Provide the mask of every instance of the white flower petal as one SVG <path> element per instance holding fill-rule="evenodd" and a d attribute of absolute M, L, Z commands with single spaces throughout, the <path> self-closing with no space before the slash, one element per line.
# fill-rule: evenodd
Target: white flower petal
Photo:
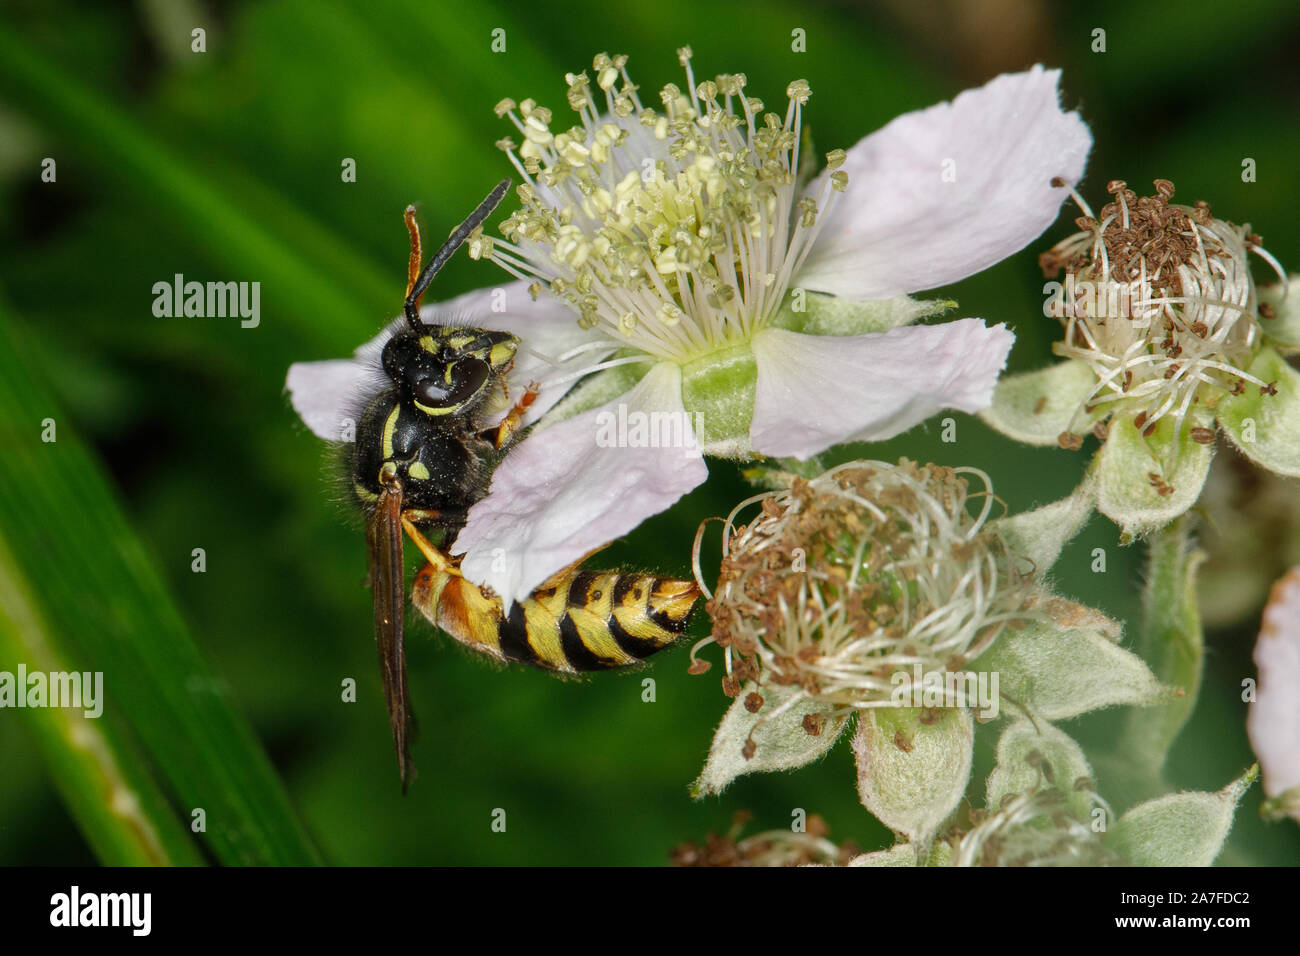
<path fill-rule="evenodd" d="M 879 298 L 939 287 L 971 275 L 1023 248 L 1054 222 L 1068 190 L 1049 185 L 1055 176 L 1072 185 L 1082 176 L 1092 137 L 1077 113 L 1061 111 L 1057 88 L 1060 72 L 1036 66 L 1028 72 L 1002 75 L 979 89 L 965 91 L 953 101 L 901 116 L 849 149 L 843 168 L 849 180 L 792 285 L 857 298 Z M 827 170 L 809 186 L 808 195 L 821 200 Z"/>
<path fill-rule="evenodd" d="M 424 305 L 420 318 L 427 324 L 457 325 L 510 332 L 520 338 L 522 345 L 507 380 L 511 396 L 519 397 L 533 380 L 542 384 L 541 392 L 523 421 L 532 423 L 559 401 L 573 384 L 572 374 L 605 359 L 618 345 L 580 327 L 572 310 L 562 301 L 544 292 L 534 302 L 528 291 L 528 282 L 516 281 L 467 293 L 444 303 Z M 353 441 L 348 425 L 353 425 L 368 398 L 384 387 L 387 380 L 379 364 L 383 347 L 405 320 L 399 317 L 391 321 L 379 334 L 356 350 L 353 359 L 297 363 L 290 367 L 286 384 L 294 408 L 316 435 L 330 441 Z M 590 348 L 562 362 L 560 358 L 573 349 L 595 344 Z M 487 424 L 495 424 L 508 410 L 487 418 Z"/>
<path fill-rule="evenodd" d="M 489 586 L 509 603 L 526 596 L 552 574 L 636 527 L 643 519 L 664 510 L 707 478 L 707 470 L 693 429 L 682 404 L 680 370 L 673 363 L 659 363 L 633 389 L 609 403 L 553 425 L 525 439 L 509 453 L 495 471 L 489 495 L 470 510 L 468 521 L 451 551 L 465 555 L 461 569 L 472 582 Z M 665 412 L 680 430 L 674 447 L 648 447 L 636 440 L 635 423 Z M 620 446 L 610 422 L 617 419 L 624 405 L 629 439 Z"/>
<path fill-rule="evenodd" d="M 1265 793 L 1271 798 L 1300 785 L 1300 568 L 1294 568 L 1275 585 L 1263 616 L 1260 635 L 1253 654 L 1259 676 L 1256 700 L 1249 706 L 1247 726 L 1252 746 L 1259 759 Z"/>
<path fill-rule="evenodd" d="M 307 426 L 320 438 L 333 442 L 353 441 L 356 422 L 367 398 L 381 389 L 386 380 L 376 360 L 366 363 L 353 358 L 323 361 L 294 363 L 288 370 L 286 385 L 292 405 Z"/>
<path fill-rule="evenodd" d="M 936 325 L 897 328 L 884 333 L 842 337 L 812 336 L 771 328 L 760 331 L 752 341 L 758 374 L 751 435 L 754 449 L 763 454 L 805 459 L 843 441 L 878 441 L 897 435 L 947 407 L 973 413 L 986 406 L 1015 337 L 1002 325 L 987 327 L 982 320 L 970 318 Z"/>

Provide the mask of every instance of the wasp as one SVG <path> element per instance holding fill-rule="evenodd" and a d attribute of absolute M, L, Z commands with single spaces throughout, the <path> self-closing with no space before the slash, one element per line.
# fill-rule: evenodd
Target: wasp
<path fill-rule="evenodd" d="M 402 324 L 383 347 L 381 360 L 386 384 L 365 406 L 358 422 L 350 466 L 352 488 L 365 516 L 376 642 L 403 792 L 409 786 L 414 719 L 407 684 L 404 636 L 404 536 L 411 539 L 427 562 L 414 580 L 412 600 L 422 614 L 461 644 L 502 663 L 523 663 L 564 675 L 633 665 L 682 637 L 700 591 L 694 581 L 679 581 L 647 574 L 580 570 L 583 560 L 558 572 L 507 612 L 501 598 L 463 578 L 457 562 L 428 539 L 441 533 L 441 542 L 452 542 L 465 524 L 470 507 L 487 494 L 493 468 L 523 433 L 522 420 L 539 393 L 535 382 L 512 404 L 506 380 L 521 342 L 510 333 L 452 325 L 423 324 L 418 302 L 443 266 L 501 202 L 511 182 L 503 179 L 422 267 L 421 240 L 413 206 L 404 211 L 411 246 Z M 498 425 L 489 423 L 505 410 Z"/>

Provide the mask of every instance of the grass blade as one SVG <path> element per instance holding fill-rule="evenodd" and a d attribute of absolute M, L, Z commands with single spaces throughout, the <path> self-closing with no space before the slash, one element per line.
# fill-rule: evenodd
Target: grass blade
<path fill-rule="evenodd" d="M 31 355 L 12 320 L 0 306 L 0 437 L 5 449 L 0 462 L 0 581 L 6 610 L 0 622 L 11 644 L 31 654 L 34 648 L 51 646 L 50 655 L 31 661 L 44 670 L 59 659 L 76 670 L 102 671 L 107 710 L 131 727 L 187 820 L 194 809 L 203 809 L 206 820 L 205 840 L 214 857 L 226 864 L 307 864 L 318 860 L 268 760 L 246 723 L 232 708 L 226 686 L 209 669 L 142 546 L 130 528 L 95 458 L 80 444 L 31 370 Z M 161 822 L 158 795 L 146 791 L 140 807 L 155 818 L 157 841 L 99 832 L 112 808 L 90 808 L 85 792 L 69 800 L 91 843 L 106 861 L 141 860 L 162 847 L 171 862 L 194 862 L 177 844 L 175 821 Z M 92 770 L 84 757 L 68 751 L 69 729 L 43 729 L 41 737 L 64 792 L 85 784 Z M 42 429 L 53 423 L 55 441 L 42 441 Z M 144 774 L 122 771 L 139 786 Z"/>

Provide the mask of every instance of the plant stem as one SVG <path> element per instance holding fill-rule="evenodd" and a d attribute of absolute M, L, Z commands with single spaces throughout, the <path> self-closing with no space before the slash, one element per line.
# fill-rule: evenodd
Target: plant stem
<path fill-rule="evenodd" d="M 1195 575 L 1204 555 L 1191 545 L 1191 517 L 1185 514 L 1150 537 L 1146 586 L 1143 595 L 1143 613 L 1134 651 L 1142 657 L 1160 681 L 1174 689 L 1178 695 L 1155 707 L 1134 709 L 1127 716 L 1118 751 L 1119 758 L 1147 794 L 1163 791 L 1162 777 L 1169 750 L 1195 706 L 1201 684 L 1204 652 L 1203 631 L 1195 594 Z"/>

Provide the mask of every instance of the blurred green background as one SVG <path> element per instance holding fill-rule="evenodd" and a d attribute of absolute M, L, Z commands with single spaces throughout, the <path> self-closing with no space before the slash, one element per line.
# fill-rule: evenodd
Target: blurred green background
<path fill-rule="evenodd" d="M 877 848 L 889 838 L 857 803 L 848 745 L 800 772 L 743 779 L 722 797 L 695 803 L 686 795 L 725 703 L 713 674 L 688 678 L 684 648 L 661 656 L 650 670 L 575 683 L 483 665 L 418 622 L 408 650 L 420 777 L 401 798 L 373 647 L 363 539 L 335 490 L 332 463 L 290 409 L 282 385 L 290 362 L 346 356 L 398 310 L 406 273 L 402 207 L 416 201 L 432 235 L 458 221 L 509 168 L 492 143 L 507 131 L 491 110 L 502 96 L 533 97 L 563 112 L 564 72 L 589 69 L 594 52 L 629 53 L 632 78 L 649 89 L 680 80 L 674 49 L 691 44 L 697 76 L 745 71 L 753 93 L 778 103 L 789 79 L 808 78 L 815 94 L 805 113 L 820 152 L 851 143 L 896 116 L 1036 62 L 1063 67 L 1065 103 L 1081 110 L 1097 138 L 1083 194 L 1097 204 L 1107 179 L 1175 181 L 1181 201 L 1205 198 L 1222 217 L 1249 221 L 1281 262 L 1300 270 L 1300 11 L 1291 0 L 1060 4 L 1040 2 L 694 2 L 533 4 L 315 0 L 138 0 L 132 3 L 7 0 L 0 17 L 0 490 L 0 589 L 12 628 L 0 670 L 42 648 L 69 668 L 106 671 L 108 702 L 101 733 L 148 811 L 173 806 L 182 824 L 143 841 L 173 860 L 324 861 L 341 864 L 664 864 L 674 844 L 726 828 L 736 809 L 754 810 L 750 831 L 788 826 L 794 807 L 824 816 L 834 838 Z M 50 864 L 137 859 L 101 832 L 104 761 L 48 713 L 0 711 L 0 864 Z M 1259 608 L 1242 623 L 1209 634 L 1206 686 L 1194 720 L 1174 751 L 1173 779 L 1182 788 L 1218 789 L 1251 762 L 1240 698 Z M 1013 510 L 1062 496 L 1077 482 L 1088 455 L 1020 448 L 962 417 L 956 445 L 941 444 L 935 425 L 860 454 L 980 465 Z M 1044 365 L 1058 328 L 1042 317 L 1037 252 L 1069 231 L 1070 211 L 1037 244 L 952 290 L 961 312 L 1015 327 L 1014 371 Z M 733 467 L 713 462 L 709 484 L 611 549 L 609 561 L 686 573 L 695 526 L 747 494 Z M 1119 549 L 1113 525 L 1096 519 L 1055 570 L 1064 591 L 1133 622 L 1141 579 L 1141 549 Z M 151 287 L 177 273 L 188 279 L 261 282 L 261 327 L 242 330 L 237 319 L 155 319 Z M 1260 822 L 1258 786 L 1244 804 L 1223 862 L 1300 862 L 1300 828 Z M 442 298 L 500 279 L 493 268 L 459 255 L 434 286 Z M 1119 724 L 1106 713 L 1067 728 L 1101 752 Z M 208 839 L 194 842 L 186 832 L 193 807 L 207 808 Z M 977 739 L 977 780 L 992 762 L 992 734 Z M 1108 548 L 1108 572 L 1090 573 L 1091 548 Z M 39 442 L 43 418 L 57 420 L 57 445 Z M 340 681 L 357 680 L 359 702 L 340 702 Z M 262 836 L 244 840 L 242 818 L 263 820 Z M 493 809 L 507 810 L 507 832 L 490 831 Z M 56 159 L 57 182 L 41 182 L 43 158 Z M 1241 181 L 1243 158 L 1257 161 L 1257 182 Z M 345 157 L 356 159 L 356 183 L 340 181 Z M 206 30 L 206 53 L 191 51 L 193 28 Z M 642 702 L 643 678 L 656 679 L 656 702 Z M 193 548 L 206 550 L 206 572 L 191 570 Z M 806 52 L 791 51 L 793 29 L 806 30 Z M 494 29 L 505 30 L 506 52 L 490 51 Z M 1092 52 L 1095 28 L 1106 30 L 1106 52 Z"/>

